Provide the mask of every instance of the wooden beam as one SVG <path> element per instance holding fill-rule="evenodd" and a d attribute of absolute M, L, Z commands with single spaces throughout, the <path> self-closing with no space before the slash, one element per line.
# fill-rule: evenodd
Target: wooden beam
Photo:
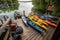
<path fill-rule="evenodd" d="M 4 23 L 0 29 L 0 37 L 2 33 L 6 26 L 9 22 L 11 19 L 9 17 L 5 23 Z"/>
<path fill-rule="evenodd" d="M 8 28 L 8 30 L 4 38 L 3 39 L 3 40 L 7 40 L 8 37 L 10 32 L 10 28 Z"/>

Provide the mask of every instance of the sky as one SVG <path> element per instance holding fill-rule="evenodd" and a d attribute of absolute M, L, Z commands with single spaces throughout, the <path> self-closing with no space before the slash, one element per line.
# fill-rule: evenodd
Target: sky
<path fill-rule="evenodd" d="M 30 0 L 18 0 L 21 1 L 32 1 Z"/>

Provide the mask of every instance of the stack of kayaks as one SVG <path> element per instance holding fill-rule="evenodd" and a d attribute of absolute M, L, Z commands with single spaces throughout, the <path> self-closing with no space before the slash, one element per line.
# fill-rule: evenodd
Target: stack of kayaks
<path fill-rule="evenodd" d="M 34 23 L 32 21 L 28 20 L 27 19 L 27 24 L 31 26 L 33 28 L 41 33 L 44 33 L 44 30 L 42 29 Z"/>
<path fill-rule="evenodd" d="M 43 29 L 47 31 L 48 29 L 48 23 L 47 25 L 44 21 L 43 23 L 43 20 L 39 19 L 36 15 L 31 15 L 28 17 L 29 19 L 30 20 L 37 25 Z"/>
<path fill-rule="evenodd" d="M 35 15 L 37 16 L 35 17 L 39 17 L 38 18 L 43 20 L 44 22 L 53 27 L 57 27 L 57 22 L 56 22 L 58 19 L 54 17 L 44 16 L 46 15 L 40 16 Z"/>
<path fill-rule="evenodd" d="M 27 17 L 23 16 L 22 19 L 24 23 L 25 24 L 32 27 L 33 28 L 38 31 L 42 33 L 48 31 L 49 29 L 49 27 L 50 25 L 54 27 L 57 27 L 57 24 L 53 23 L 55 22 L 49 21 L 49 18 L 52 18 L 44 15 L 38 15 L 34 14 L 36 15 L 30 15 Z"/>
<path fill-rule="evenodd" d="M 47 30 L 49 29 L 47 27 L 46 28 L 43 28 L 45 24 L 43 25 L 43 23 L 40 24 L 43 26 L 43 27 L 41 27 L 34 23 L 34 22 L 29 19 L 29 17 L 26 18 L 26 17 L 22 16 L 22 20 L 24 24 L 30 26 L 36 30 L 37 30 L 38 32 L 43 33 Z M 26 20 L 27 19 L 27 20 Z M 47 24 L 46 24 L 47 25 Z M 42 28 L 43 28 L 43 29 Z"/>

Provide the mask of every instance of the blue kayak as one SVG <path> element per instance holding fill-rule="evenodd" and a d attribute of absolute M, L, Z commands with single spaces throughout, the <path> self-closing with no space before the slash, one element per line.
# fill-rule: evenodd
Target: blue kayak
<path fill-rule="evenodd" d="M 43 33 L 45 31 L 38 26 L 28 19 L 24 17 L 22 17 L 22 19 L 23 23 L 27 26 L 30 26 L 41 33 Z M 26 19 L 27 19 L 27 20 L 26 21 Z"/>
<path fill-rule="evenodd" d="M 29 20 L 27 20 L 27 24 L 31 26 L 33 28 L 41 33 L 43 33 L 45 31 L 39 27 L 31 21 Z"/>

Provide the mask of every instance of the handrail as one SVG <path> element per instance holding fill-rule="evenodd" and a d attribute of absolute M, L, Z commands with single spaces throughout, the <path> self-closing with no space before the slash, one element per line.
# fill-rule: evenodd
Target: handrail
<path fill-rule="evenodd" d="M 6 34 L 3 39 L 3 40 L 7 40 L 8 37 L 10 32 L 10 28 L 8 28 L 8 30 Z"/>
<path fill-rule="evenodd" d="M 11 19 L 9 17 L 6 22 L 1 26 L 0 31 L 0 37 L 2 33 L 6 26 L 9 22 Z"/>

